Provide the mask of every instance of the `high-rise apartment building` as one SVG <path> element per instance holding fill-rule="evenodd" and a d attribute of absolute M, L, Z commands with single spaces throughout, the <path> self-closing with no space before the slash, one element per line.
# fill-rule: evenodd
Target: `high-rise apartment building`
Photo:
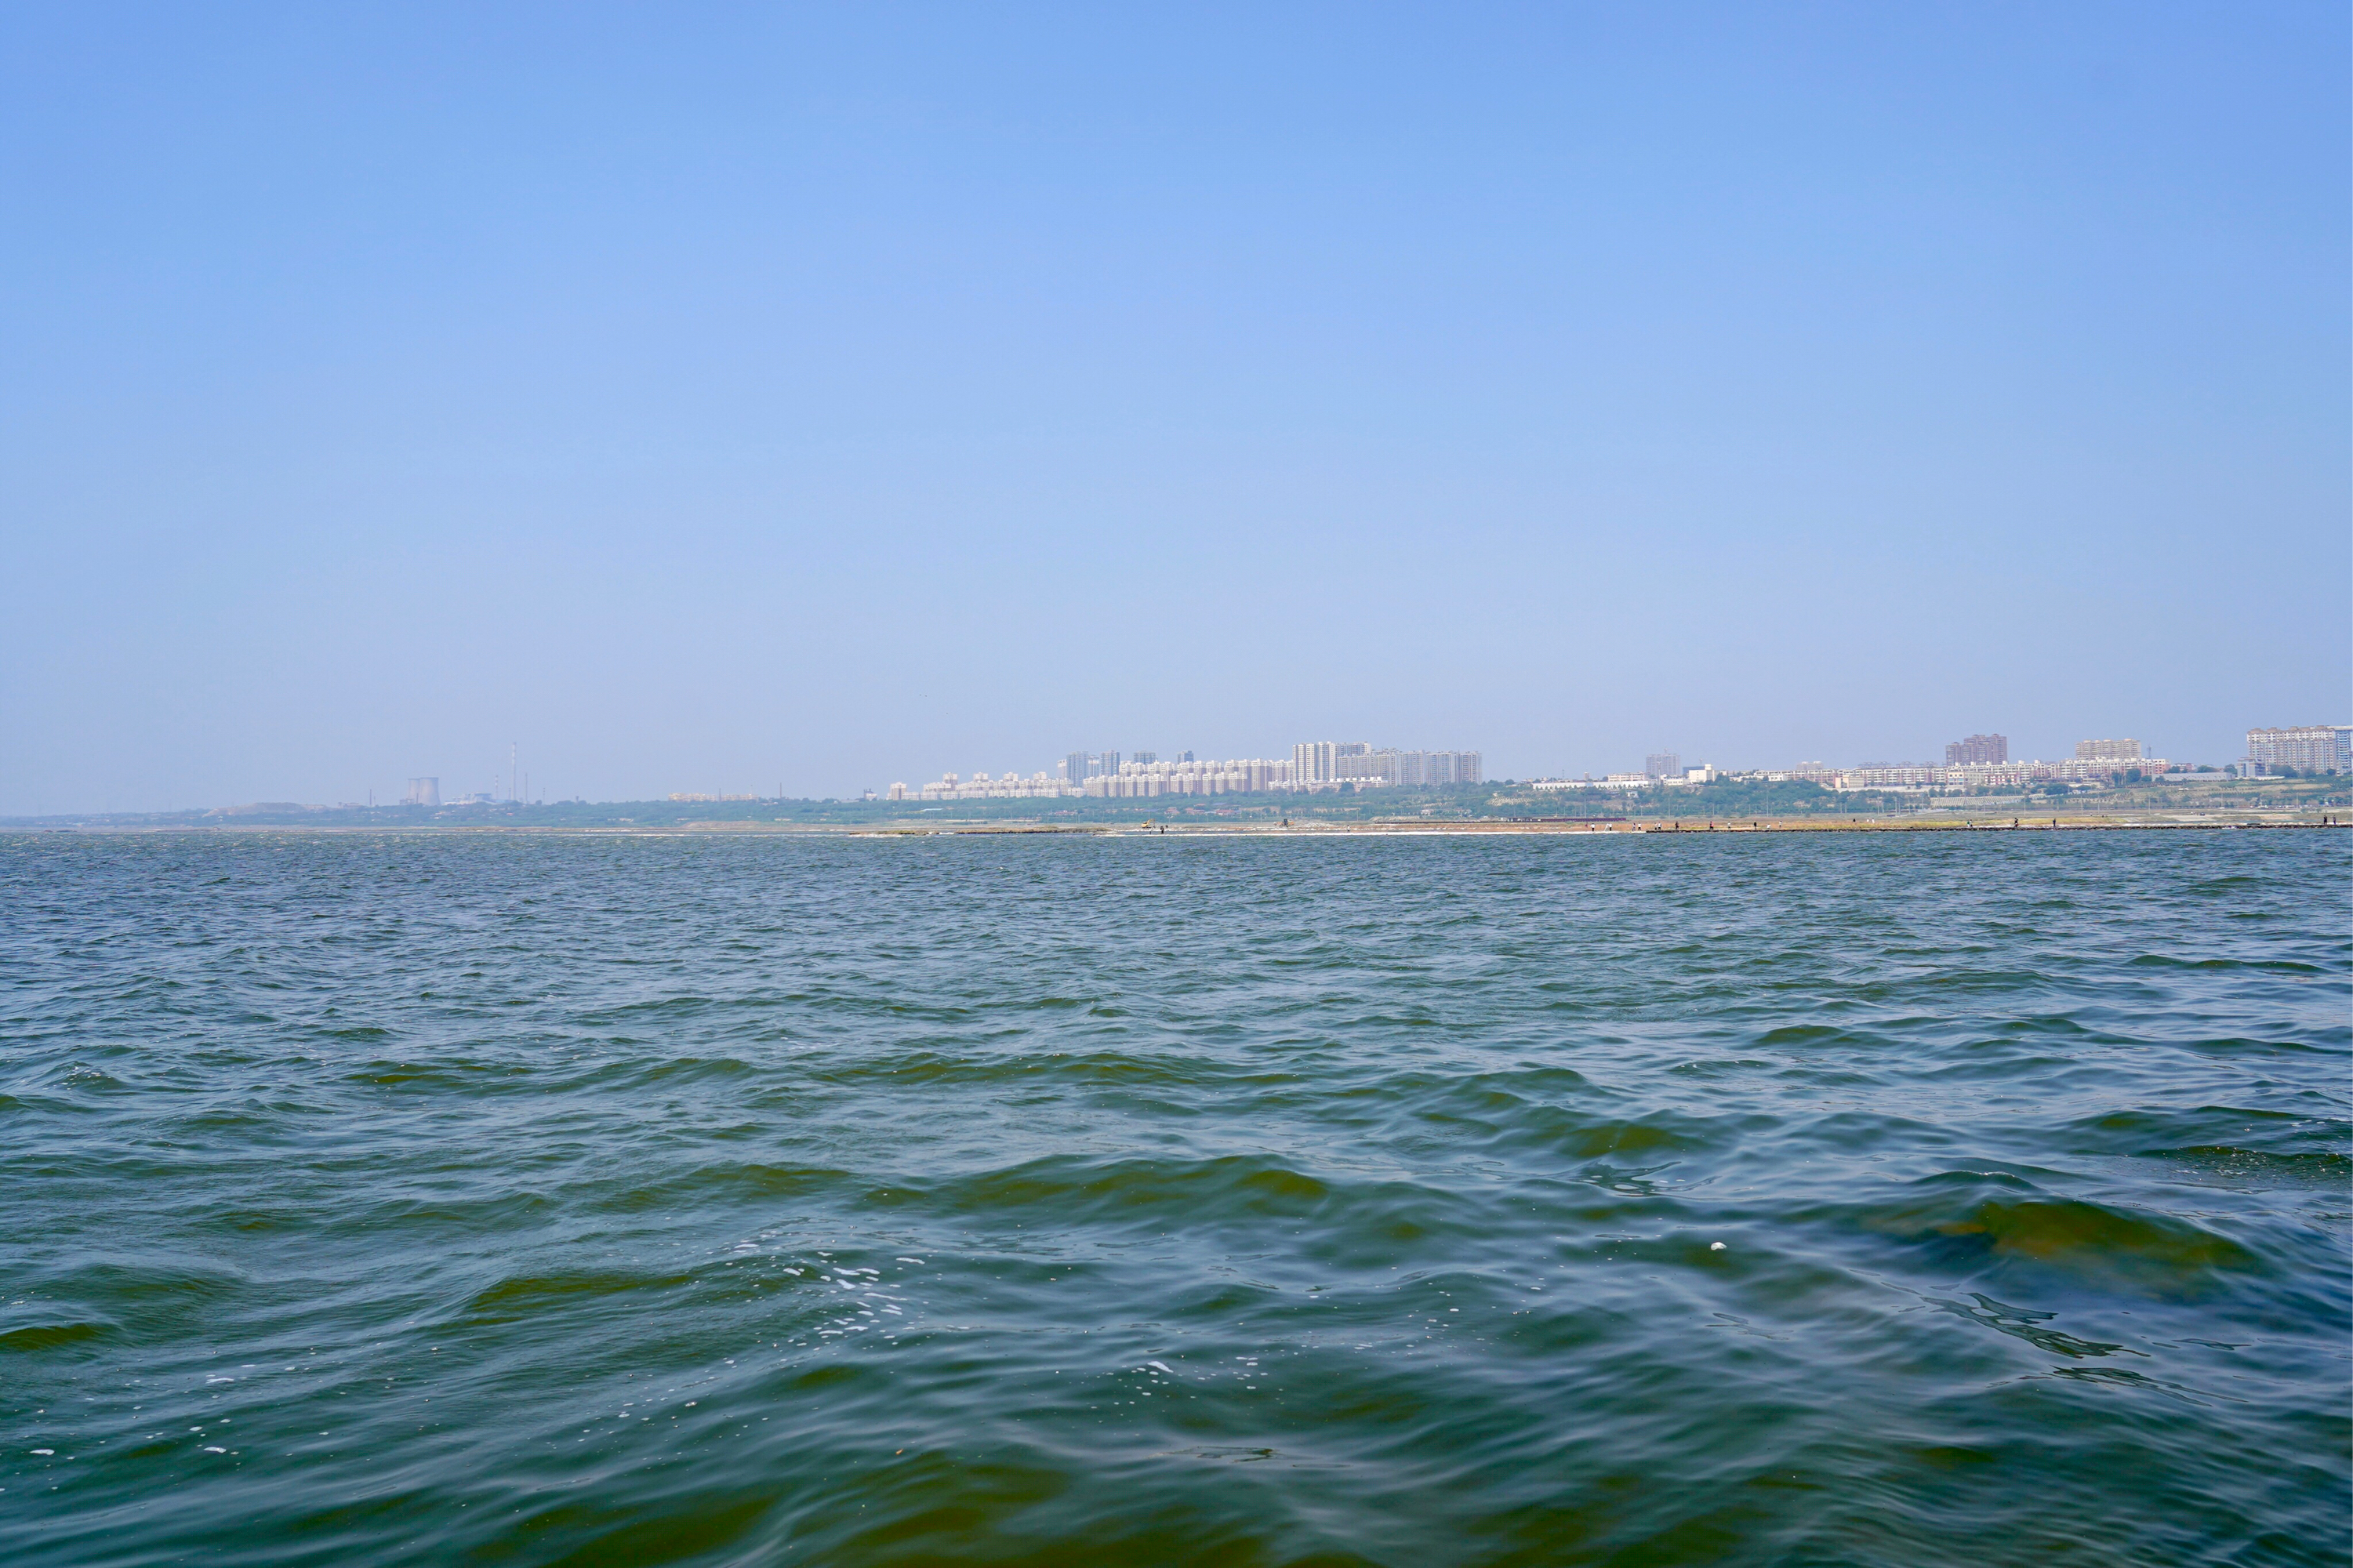
<path fill-rule="evenodd" d="M 441 805 L 438 776 L 419 776 L 407 779 L 404 805 L 437 807 Z"/>
<path fill-rule="evenodd" d="M 2136 739 L 2102 739 L 2078 742 L 2074 748 L 2074 758 L 2079 761 L 2138 761 L 2143 755 L 2141 743 Z"/>
<path fill-rule="evenodd" d="M 1945 749 L 1946 765 L 1978 765 L 2005 763 L 2009 761 L 2007 737 L 1998 733 L 1970 735 L 1960 741 L 1948 743 Z"/>
<path fill-rule="evenodd" d="M 2272 769 L 2293 768 L 2301 773 L 2353 773 L 2353 726 L 2313 726 L 2251 729 L 2247 733 L 2248 759 Z"/>
<path fill-rule="evenodd" d="M 1377 774 L 1384 782 L 1407 787 L 1447 785 L 1482 782 L 1482 753 L 1464 752 L 1436 752 L 1386 749 L 1373 753 L 1369 761 L 1377 765 Z"/>
<path fill-rule="evenodd" d="M 1339 769 L 1340 759 L 1369 757 L 1374 750 L 1368 742 L 1300 742 L 1293 748 L 1293 779 L 1303 784 L 1328 783 L 1345 777 L 1356 778 L 1373 776 L 1358 771 L 1344 773 Z"/>
<path fill-rule="evenodd" d="M 1374 747 L 1365 742 L 1302 742 L 1294 746 L 1291 776 L 1293 786 L 1303 788 L 1344 783 L 1420 786 L 1480 783 L 1482 778 L 1482 756 L 1474 752 L 1430 752 Z"/>
<path fill-rule="evenodd" d="M 1672 752 L 1651 753 L 1646 757 L 1644 770 L 1645 774 L 1654 778 L 1680 777 L 1683 770 L 1679 754 Z"/>
<path fill-rule="evenodd" d="M 1123 755 L 1116 752 L 1091 753 L 1082 752 L 1068 754 L 1062 765 L 1065 782 L 1073 785 L 1082 784 L 1088 779 L 1119 773 Z"/>

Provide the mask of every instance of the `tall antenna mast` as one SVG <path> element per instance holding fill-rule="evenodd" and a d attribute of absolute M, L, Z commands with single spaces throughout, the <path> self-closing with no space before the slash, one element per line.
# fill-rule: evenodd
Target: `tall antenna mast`
<path fill-rule="evenodd" d="M 516 766 L 517 763 L 517 742 L 511 742 L 510 802 L 514 803 L 517 799 L 516 790 L 517 775 Z"/>

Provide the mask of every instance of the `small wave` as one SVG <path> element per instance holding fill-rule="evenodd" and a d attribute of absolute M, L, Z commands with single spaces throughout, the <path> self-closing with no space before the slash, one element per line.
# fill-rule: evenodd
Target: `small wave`
<path fill-rule="evenodd" d="M 2020 1262 L 2057 1269 L 2091 1283 L 2115 1286 L 2168 1297 L 2199 1295 L 2214 1287 L 2219 1275 L 2261 1269 L 2257 1256 L 2234 1240 L 2177 1217 L 2050 1194 L 2019 1177 L 1951 1172 L 1915 1184 L 1914 1194 L 1901 1201 L 1852 1211 L 1862 1228 L 1919 1245 L 1949 1264 L 1964 1266 Z"/>
<path fill-rule="evenodd" d="M 2011 1306 L 1979 1293 L 1971 1292 L 1972 1304 L 1931 1297 L 1932 1303 L 1948 1312 L 2035 1345 L 2040 1350 L 2077 1359 L 2104 1357 L 2117 1353 L 2146 1354 L 2119 1343 L 2084 1340 L 2044 1326 L 2058 1314 Z"/>
<path fill-rule="evenodd" d="M 603 1063 L 583 1079 L 584 1087 L 689 1085 L 709 1080 L 727 1080 L 755 1071 L 753 1065 L 737 1057 L 674 1056 L 650 1059 Z"/>
<path fill-rule="evenodd" d="M 1271 1157 L 1234 1155 L 1198 1160 L 1150 1159 L 1093 1160 L 1073 1156 L 1049 1157 L 957 1180 L 896 1185 L 872 1193 L 868 1201 L 895 1207 L 922 1203 L 961 1216 L 1044 1210 L 1055 1224 L 1164 1224 L 1178 1216 L 1188 1226 L 1269 1219 L 1316 1220 L 1343 1234 L 1404 1236 L 1419 1234 L 1436 1194 L 1403 1183 L 1335 1183 Z"/>
<path fill-rule="evenodd" d="M 850 1179 L 849 1173 L 839 1169 L 754 1163 L 730 1163 L 699 1168 L 657 1182 L 601 1193 L 593 1200 L 599 1208 L 618 1212 L 638 1212 L 712 1202 L 754 1202 L 803 1195 L 841 1186 Z"/>
<path fill-rule="evenodd" d="M 531 1076 L 533 1068 L 521 1063 L 459 1060 L 416 1063 L 378 1060 L 345 1074 L 347 1081 L 390 1088 L 461 1089 L 479 1091 L 499 1079 L 512 1079 Z"/>
<path fill-rule="evenodd" d="M 2222 1145 L 2147 1151 L 2149 1155 L 2234 1175 L 2290 1177 L 2316 1180 L 2340 1180 L 2353 1171 L 2353 1157 L 2337 1151 L 2312 1151 L 2286 1153 Z"/>
<path fill-rule="evenodd" d="M 1877 1003 L 1893 1003 L 1929 997 L 1941 999 L 1951 995 L 1992 994 L 2006 998 L 2021 997 L 2054 989 L 2054 977 L 2034 969 L 1952 969 L 1906 979 L 1866 984 L 1851 988 L 1848 997 Z"/>
<path fill-rule="evenodd" d="M 97 1309 L 111 1323 L 109 1337 L 118 1333 L 134 1342 L 173 1338 L 205 1321 L 241 1293 L 248 1280 L 234 1272 L 174 1264 L 105 1262 L 88 1265 L 68 1271 L 43 1293 L 69 1300 L 85 1310 Z"/>
<path fill-rule="evenodd" d="M 578 1272 L 508 1278 L 477 1292 L 462 1309 L 470 1321 L 480 1323 L 514 1321 L 569 1307 L 640 1292 L 672 1290 L 693 1284 L 695 1277 L 691 1273 L 641 1274 L 617 1272 Z"/>
<path fill-rule="evenodd" d="M 550 1198 L 534 1191 L 511 1192 L 463 1199 L 407 1199 L 390 1202 L 365 1213 L 358 1221 L 365 1229 L 391 1236 L 413 1227 L 427 1231 L 445 1228 L 482 1235 L 510 1232 L 537 1222 L 555 1206 Z"/>
<path fill-rule="evenodd" d="M 2151 1110 L 2114 1112 L 2073 1122 L 2068 1130 L 2078 1146 L 2091 1152 L 2168 1161 L 2237 1177 L 2341 1178 L 2353 1169 L 2353 1127 L 2337 1120 L 2320 1120 L 2277 1111 L 2209 1105 L 2183 1110 Z"/>
<path fill-rule="evenodd" d="M 273 1212 L 230 1206 L 206 1215 L 198 1222 L 204 1230 L 252 1236 L 280 1232 L 306 1231 L 313 1227 L 311 1216 L 283 1212 Z"/>
<path fill-rule="evenodd" d="M 2348 1038 L 2342 1027 L 2314 1031 L 2314 1037 L 2310 1040 L 2277 1037 L 2263 1038 L 2241 1035 L 2201 1037 L 2171 1041 L 2176 1047 L 2202 1054 L 2239 1058 L 2274 1054 L 2295 1056 L 2345 1056 Z"/>
<path fill-rule="evenodd" d="M 2072 1366 L 2053 1368 L 2047 1375 L 2055 1378 L 2156 1393 L 2191 1405 L 2210 1404 L 2211 1395 L 2203 1397 L 2180 1384 L 2126 1368 Z"/>
<path fill-rule="evenodd" d="M 1757 1038 L 1757 1045 L 1771 1047 L 1790 1047 L 1829 1043 L 1850 1037 L 1847 1030 L 1839 1026 L 1820 1024 L 1804 1024 L 1779 1026 L 1767 1031 Z"/>
<path fill-rule="evenodd" d="M 0 1352 L 29 1352 L 58 1349 L 100 1339 L 110 1333 L 110 1326 L 92 1322 L 76 1321 L 26 1325 L 0 1332 Z"/>
<path fill-rule="evenodd" d="M 1675 1075 L 1704 1078 L 1735 1075 L 1751 1071 L 1774 1069 L 1779 1065 L 1765 1058 L 1716 1058 L 1694 1059 L 1679 1064 L 1666 1070 Z"/>
<path fill-rule="evenodd" d="M 1693 1124 L 1680 1124 L 1682 1119 L 1661 1116 L 1649 1119 L 1624 1119 L 1588 1122 L 1556 1132 L 1552 1140 L 1562 1151 L 1580 1159 L 1596 1160 L 1611 1155 L 1637 1155 L 1691 1151 L 1703 1147 L 1709 1140 Z"/>
<path fill-rule="evenodd" d="M 2328 972 L 2320 966 L 2295 960 L 2257 960 L 2228 958 L 2186 959 L 2163 954 L 2144 953 L 2129 961 L 2126 967 L 2169 969 L 2205 972 L 2247 971 L 2302 974 L 2321 974 Z"/>
<path fill-rule="evenodd" d="M 1517 1093 L 1504 1085 L 1511 1080 L 1497 1075 L 1454 1082 L 1430 1082 L 1419 1079 L 1380 1085 L 1379 1095 L 1400 1099 L 1420 1122 L 1437 1124 L 1458 1135 L 1465 1130 L 1480 1133 L 1490 1147 L 1547 1152 L 1584 1162 L 1614 1158 L 1641 1160 L 1697 1151 L 1720 1143 L 1725 1134 L 1718 1121 L 1664 1110 L 1637 1117 L 1595 1116 L 1593 1109 Z M 1563 1098 L 1590 1100 L 1599 1098 L 1584 1078 L 1569 1071 L 1546 1086 Z"/>
<path fill-rule="evenodd" d="M 822 1067 L 818 1075 L 828 1081 L 845 1084 L 998 1084 L 1014 1087 L 1052 1078 L 1133 1088 L 1166 1088 L 1200 1084 L 1222 1074 L 1215 1066 L 1175 1055 L 1104 1051 L 1069 1054 L 921 1049 Z"/>

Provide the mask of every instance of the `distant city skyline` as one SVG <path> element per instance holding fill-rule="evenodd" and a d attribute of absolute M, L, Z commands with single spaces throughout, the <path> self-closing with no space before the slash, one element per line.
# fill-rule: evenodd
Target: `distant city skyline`
<path fill-rule="evenodd" d="M 1879 759 L 1852 761 L 1734 759 L 1720 752 L 1688 764 L 1682 752 L 1647 752 L 1641 770 L 1573 769 L 1491 773 L 1481 752 L 1414 751 L 1364 742 L 1294 742 L 1282 757 L 1213 759 L 1186 749 L 1164 756 L 1155 750 L 1065 752 L 1050 769 L 948 769 L 933 778 L 814 795 L 724 787 L 656 790 L 642 795 L 598 796 L 567 790 L 524 798 L 731 803 L 778 798 L 895 799 L 1148 797 L 1160 795 L 1250 793 L 1350 784 L 1375 786 L 1581 780 L 1627 785 L 1703 773 L 1840 782 L 1853 787 L 1930 784 L 1976 769 L 2009 769 L 2021 780 L 2084 776 L 2141 764 L 2353 772 L 2353 725 L 2258 726 L 2242 731 L 2242 745 L 2232 757 L 2166 757 L 2137 738 L 2091 738 L 2012 760 L 2006 735 L 1983 731 L 1944 745 L 1945 763 Z M 427 806 L 501 802 L 516 797 L 498 786 L 528 776 L 516 772 L 490 788 L 444 795 L 439 775 L 407 774 L 401 790 L 338 792 L 308 804 L 358 805 L 373 793 L 382 803 Z M 1129 777 L 1127 788 L 1088 788 L 1089 782 Z M 189 801 L 164 809 L 218 806 L 244 802 Z M 248 799 L 273 798 L 285 793 L 264 791 Z M 1134 780 L 1162 780 L 1147 788 Z"/>
<path fill-rule="evenodd" d="M 1502 778 L 1556 784 L 1588 781 L 1630 787 L 1665 780 L 1680 784 L 1734 775 L 1809 780 L 1847 787 L 1925 785 L 1956 780 L 1983 784 L 2096 777 L 2133 767 L 2272 765 L 2353 772 L 2353 726 L 2248 730 L 2241 754 L 2224 759 L 2168 759 L 2133 737 L 2077 740 L 2062 752 L 2013 758 L 2007 735 L 1984 731 L 1945 743 L 1943 763 L 1873 760 L 1831 763 L 1820 761 L 1686 764 L 1677 751 L 1646 752 L 1641 772 L 1540 772 L 1488 777 L 1481 752 L 1418 752 L 1364 742 L 1298 742 L 1288 758 L 1201 760 L 1189 749 L 1163 761 L 1156 750 L 1069 752 L 1052 771 L 949 770 L 927 782 L 894 781 L 881 795 L 892 800 L 1127 797 L 1168 794 L 1239 794 L 1335 786 L 1342 783 L 1386 785 L 1497 782 Z"/>
<path fill-rule="evenodd" d="M 1984 731 L 1940 745 L 1855 747 L 1852 761 L 1792 760 L 1790 746 L 1764 760 L 1728 748 L 1644 752 L 1640 770 L 1615 765 L 1630 762 L 1630 752 L 1607 757 L 1600 763 L 1495 769 L 1481 762 L 1482 780 L 1657 777 L 1683 772 L 1683 756 L 1706 757 L 1727 772 L 1783 773 L 1812 768 L 1841 773 L 1863 770 L 1913 769 L 2009 760 L 2012 751 L 2006 734 Z M 2308 768 L 2326 765 L 2311 759 L 2353 752 L 2353 725 L 2320 724 L 2246 727 L 2234 732 L 2241 743 L 2219 755 L 2174 751 L 2170 760 L 2181 765 L 2223 767 L 2244 762 Z M 793 790 L 781 780 L 763 789 L 748 779 L 699 788 L 676 788 L 677 770 L 656 766 L 654 785 L 639 793 L 599 794 L 591 789 L 543 786 L 524 793 L 525 799 L 738 801 L 779 797 L 857 799 L 862 793 L 885 797 L 888 784 L 864 782 L 879 770 L 856 770 L 860 784 L 828 790 Z M 507 801 L 525 773 L 514 773 L 518 761 L 513 754 L 472 774 L 483 787 L 443 789 L 443 778 L 467 775 L 402 773 L 377 785 L 364 783 L 311 794 L 312 804 L 364 804 L 371 795 L 380 803 L 437 804 Z M 2081 739 L 2016 749 L 2018 757 L 2035 762 L 2159 757 L 2161 750 L 2140 739 Z M 1042 772 L 1058 783 L 1071 766 L 1108 758 L 1114 773 L 1123 762 L 1155 763 L 1163 754 L 1148 747 L 1130 752 L 1064 752 Z M 169 810 L 240 803 L 200 797 L 155 805 L 68 807 L 61 811 Z M 1001 765 L 949 772 L 1031 778 L 1039 770 Z M 253 801 L 294 794 L 283 788 L 253 791 L 242 798 Z M 1905 751 L 1924 755 L 1941 750 L 1946 763 L 1903 760 Z M 1167 752 L 1169 759 L 1193 762 L 1195 751 Z M 1359 754 L 1383 748 L 1355 742 Z M 1576 748 L 1578 755 L 1599 754 L 1599 747 Z M 16 811 L 1 816 L 34 816 L 41 813 Z M 1288 758 L 1297 747 L 1277 749 Z"/>

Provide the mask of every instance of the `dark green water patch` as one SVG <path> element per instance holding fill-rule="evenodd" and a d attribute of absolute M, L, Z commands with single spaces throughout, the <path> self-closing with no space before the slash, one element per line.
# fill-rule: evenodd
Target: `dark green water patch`
<path fill-rule="evenodd" d="M 42 1322 L 0 1329 L 0 1352 L 26 1353 L 55 1351 L 82 1346 L 107 1337 L 109 1326 L 89 1321 Z"/>
<path fill-rule="evenodd" d="M 478 1292 L 465 1306 L 466 1317 L 474 1323 L 496 1323 L 620 1304 L 620 1298 L 679 1290 L 695 1283 L 689 1274 L 651 1275 L 622 1272 L 600 1272 L 509 1279 Z"/>
<path fill-rule="evenodd" d="M 2072 1275 L 2084 1282 L 2165 1296 L 2192 1296 L 2213 1288 L 2218 1275 L 2255 1270 L 2263 1266 L 2253 1253 L 2234 1240 L 2175 1216 L 2033 1192 L 2030 1184 L 1976 1175 L 1958 1175 L 1917 1183 L 1911 1197 L 1860 1209 L 1854 1219 L 1867 1230 L 1921 1245 L 1948 1268 L 2000 1262 L 2027 1262 Z"/>

